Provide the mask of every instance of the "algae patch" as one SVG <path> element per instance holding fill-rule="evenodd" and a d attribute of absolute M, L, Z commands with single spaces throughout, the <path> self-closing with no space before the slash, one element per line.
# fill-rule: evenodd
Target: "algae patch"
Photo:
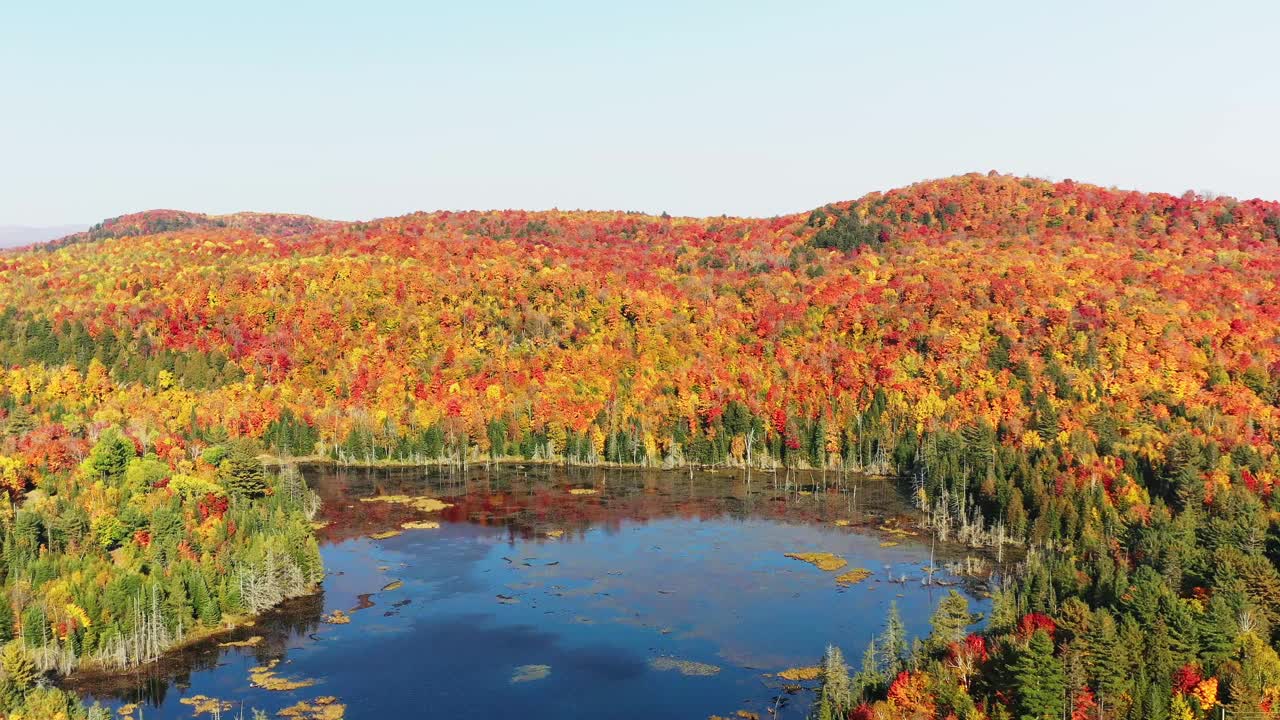
<path fill-rule="evenodd" d="M 721 667 L 705 663 L 680 659 L 666 656 L 649 659 L 649 664 L 652 669 L 659 671 L 676 671 L 685 676 L 696 676 L 703 677 L 716 675 L 721 671 Z"/>
<path fill-rule="evenodd" d="M 313 702 L 301 701 L 277 712 L 277 716 L 301 720 L 344 720 L 346 706 L 338 702 L 336 697 L 329 696 L 318 697 Z"/>
<path fill-rule="evenodd" d="M 315 680 L 306 679 L 300 680 L 292 680 L 281 677 L 275 673 L 275 667 L 279 664 L 279 660 L 273 660 L 264 666 L 258 666 L 250 669 L 250 682 L 253 686 L 272 691 L 290 691 L 312 686 L 316 684 Z"/>
<path fill-rule="evenodd" d="M 219 647 L 253 647 L 263 643 L 264 637 L 255 635 L 244 640 L 223 642 L 219 643 Z"/>
<path fill-rule="evenodd" d="M 810 681 L 818 679 L 822 673 L 822 669 L 817 666 L 799 667 L 789 668 L 777 673 L 777 676 L 783 679 L 795 682 L 804 681 Z"/>
<path fill-rule="evenodd" d="M 448 503 L 426 496 L 388 495 L 375 497 L 360 498 L 361 503 L 382 502 L 405 505 L 424 512 L 437 512 L 453 506 Z"/>
<path fill-rule="evenodd" d="M 859 583 L 865 580 L 872 575 L 871 571 L 864 568 L 854 568 L 834 578 L 839 585 L 851 585 Z"/>
<path fill-rule="evenodd" d="M 573 488 L 569 490 L 570 494 L 575 495 L 594 495 L 598 493 L 598 490 L 591 488 Z"/>
<path fill-rule="evenodd" d="M 409 521 L 401 524 L 401 528 L 407 530 L 438 529 L 440 528 L 440 523 L 436 521 Z"/>
<path fill-rule="evenodd" d="M 396 580 L 382 587 L 381 590 L 383 592 L 388 592 L 396 590 L 402 587 L 404 583 L 402 581 Z"/>
<path fill-rule="evenodd" d="M 846 566 L 848 562 L 844 559 L 831 553 L 821 552 L 811 552 L 807 553 L 786 553 L 784 556 L 812 564 L 822 570 L 830 572 L 838 570 Z"/>
<path fill-rule="evenodd" d="M 550 665 L 535 664 L 517 666 L 509 682 L 515 683 L 530 682 L 544 679 L 551 674 L 551 669 Z"/>
<path fill-rule="evenodd" d="M 397 536 L 401 534 L 401 530 L 389 530 L 387 531 L 379 532 L 371 534 L 369 537 L 376 540 L 382 540 Z"/>
<path fill-rule="evenodd" d="M 230 711 L 235 705 L 230 702 L 202 695 L 195 695 L 188 698 L 180 698 L 178 702 L 192 707 L 193 716 L 198 717 L 204 714 L 209 714 L 217 717 L 223 712 Z"/>

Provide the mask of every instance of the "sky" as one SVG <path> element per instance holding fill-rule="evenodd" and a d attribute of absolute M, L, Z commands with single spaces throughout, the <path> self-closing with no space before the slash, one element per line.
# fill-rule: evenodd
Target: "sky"
<path fill-rule="evenodd" d="M 440 209 L 618 209 L 690 215 L 775 215 L 931 178 L 987 170 L 1175 193 L 1191 190 L 1280 200 L 1280 59 L 1275 52 L 1280 2 L 924 2 L 753 2 L 749 0 L 473 2 L 165 2 L 43 0 L 0 4 L 0 224 L 43 225 L 81 223 L 155 207 L 218 213 L 246 210 L 292 212 L 355 220 Z"/>

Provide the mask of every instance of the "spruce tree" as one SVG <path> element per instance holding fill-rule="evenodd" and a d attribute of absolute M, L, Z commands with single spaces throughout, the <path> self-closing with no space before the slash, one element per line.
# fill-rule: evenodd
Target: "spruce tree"
<path fill-rule="evenodd" d="M 1169 716 L 1169 720 L 1196 720 L 1195 714 L 1187 701 L 1183 695 L 1180 693 L 1174 696 L 1170 705 Z"/>
<path fill-rule="evenodd" d="M 91 450 L 88 462 L 93 471 L 110 480 L 116 480 L 123 476 L 129 461 L 136 456 L 136 449 L 132 442 L 127 439 L 116 428 L 111 428 L 104 432 Z"/>
<path fill-rule="evenodd" d="M 969 612 L 968 601 L 953 588 L 939 604 L 930 620 L 932 631 L 926 643 L 927 650 L 932 653 L 943 652 L 950 644 L 964 639 L 967 627 L 974 622 L 974 618 Z"/>
<path fill-rule="evenodd" d="M 228 444 L 226 457 L 221 460 L 219 467 L 222 483 L 234 494 L 251 497 L 257 497 L 263 495 L 267 487 L 265 471 L 261 463 L 257 458 L 252 444 L 246 441 L 235 441 Z"/>
<path fill-rule="evenodd" d="M 1053 642 L 1044 630 L 1036 630 L 1032 635 L 1025 650 L 1021 652 L 1013 667 L 1013 676 L 1016 694 L 1016 709 L 1018 720 L 1060 720 L 1063 711 L 1065 685 L 1062 663 L 1054 654 Z"/>
<path fill-rule="evenodd" d="M 812 720 L 837 720 L 837 716 L 828 692 L 824 686 L 819 690 L 817 703 L 815 705 L 811 714 Z"/>
<path fill-rule="evenodd" d="M 14 632 L 15 616 L 11 605 L 6 596 L 0 599 L 0 643 L 6 643 L 14 638 Z"/>
<path fill-rule="evenodd" d="M 33 659 L 20 641 L 11 641 L 5 645 L 0 654 L 0 667 L 3 671 L 6 680 L 14 690 L 20 693 L 30 689 L 35 685 L 39 675 Z"/>
<path fill-rule="evenodd" d="M 884 659 L 882 666 L 887 677 L 891 678 L 904 669 L 908 648 L 905 628 L 895 601 L 890 606 L 885 628 L 880 643 Z"/>
<path fill-rule="evenodd" d="M 34 420 L 24 404 L 18 404 L 10 414 L 5 425 L 5 433 L 15 437 L 23 435 L 33 429 L 35 425 Z"/>
<path fill-rule="evenodd" d="M 824 658 L 822 677 L 822 697 L 823 703 L 829 705 L 835 717 L 844 717 L 853 707 L 853 701 L 847 665 L 839 648 L 832 646 L 828 646 Z"/>
<path fill-rule="evenodd" d="M 865 701 L 878 692 L 886 684 L 880 661 L 880 657 L 876 641 L 873 637 L 864 652 L 859 672 L 854 676 L 852 690 L 855 702 Z"/>
<path fill-rule="evenodd" d="M 47 619 L 43 610 L 39 605 L 32 603 L 22 612 L 22 639 L 28 646 L 39 647 L 45 643 L 48 635 Z"/>
<path fill-rule="evenodd" d="M 1130 688 L 1131 682 L 1128 671 L 1127 652 L 1118 642 L 1116 626 L 1112 615 L 1105 610 L 1100 609 L 1096 611 L 1087 636 L 1087 674 L 1093 681 L 1099 698 L 1103 703 L 1117 704 Z"/>

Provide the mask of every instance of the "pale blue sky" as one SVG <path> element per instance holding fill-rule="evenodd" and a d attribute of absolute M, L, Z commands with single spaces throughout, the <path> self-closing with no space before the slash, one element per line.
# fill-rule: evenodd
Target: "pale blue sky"
<path fill-rule="evenodd" d="M 353 220 L 442 208 L 586 208 L 763 215 L 795 211 L 920 179 L 988 169 L 1171 192 L 1193 189 L 1280 200 L 1280 2 L 734 2 L 398 2 L 74 2 L 15 0 L 0 7 L 0 224 L 89 222 L 140 209 L 166 207 L 212 212 L 271 209 Z"/>

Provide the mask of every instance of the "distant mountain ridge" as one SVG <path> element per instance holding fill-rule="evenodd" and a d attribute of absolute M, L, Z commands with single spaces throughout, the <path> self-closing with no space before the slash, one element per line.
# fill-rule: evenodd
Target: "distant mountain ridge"
<path fill-rule="evenodd" d="M 958 175 L 870 193 L 856 200 L 834 202 L 806 211 L 771 217 L 661 218 L 676 223 L 777 222 L 807 219 L 816 247 L 846 250 L 890 240 L 941 241 L 958 237 L 1077 234 L 1140 237 L 1173 232 L 1177 225 L 1194 234 L 1210 222 L 1226 235 L 1259 233 L 1272 238 L 1280 234 L 1280 202 L 1257 199 L 1239 200 L 1224 196 L 1207 198 L 1190 191 L 1180 195 L 1109 188 L 1066 180 L 1059 182 L 991 173 Z M 0 247 L 47 241 L 42 250 L 109 238 L 138 237 L 190 231 L 238 231 L 301 242 L 337 233 L 346 235 L 391 232 L 421 224 L 473 225 L 468 234 L 508 227 L 527 236 L 545 224 L 603 224 L 657 220 L 659 216 L 627 211 L 566 211 L 480 210 L 419 212 L 365 221 L 338 221 L 297 214 L 248 212 L 217 215 L 170 209 L 154 209 L 113 217 L 87 228 L 80 226 L 49 228 L 44 239 L 5 243 L 4 226 L 0 226 Z"/>
<path fill-rule="evenodd" d="M 213 230 L 227 228 L 248 230 L 252 232 L 285 237 L 324 228 L 336 227 L 343 223 L 296 214 L 244 212 L 221 215 L 166 209 L 154 209 L 110 218 L 88 228 L 80 227 L 48 244 L 48 249 L 100 239 L 151 235 L 188 230 L 203 229 Z"/>
<path fill-rule="evenodd" d="M 86 230 L 89 226 L 82 224 L 66 224 L 68 225 L 46 226 L 0 225 L 0 248 L 18 247 L 56 239 Z"/>

